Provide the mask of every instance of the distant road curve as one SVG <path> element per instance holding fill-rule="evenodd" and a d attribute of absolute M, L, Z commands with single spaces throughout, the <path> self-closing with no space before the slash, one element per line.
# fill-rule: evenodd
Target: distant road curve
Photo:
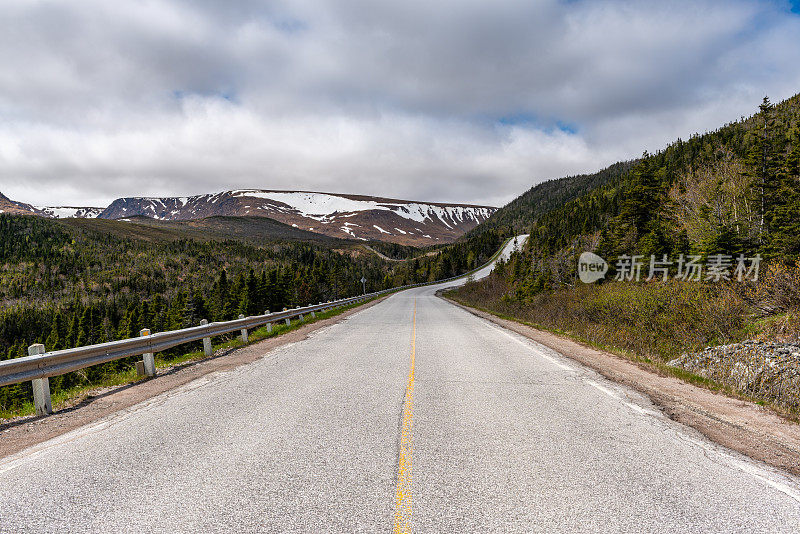
<path fill-rule="evenodd" d="M 441 252 L 441 248 L 434 251 L 431 251 L 423 255 L 410 258 L 401 259 L 393 258 L 387 256 L 370 246 L 365 244 L 362 244 L 363 247 L 372 252 L 381 258 L 388 261 L 399 262 L 403 262 L 410 261 L 419 257 L 427 257 L 437 255 Z"/>

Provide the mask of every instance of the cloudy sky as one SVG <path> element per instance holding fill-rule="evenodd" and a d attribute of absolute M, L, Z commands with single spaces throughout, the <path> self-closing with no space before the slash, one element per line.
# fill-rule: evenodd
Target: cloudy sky
<path fill-rule="evenodd" d="M 674 139 L 710 129 L 752 113 L 766 93 L 776 102 L 800 92 L 800 1 L 692 0 L 683 1 L 479 0 L 327 1 L 315 0 L 1 0 L 0 5 L 0 191 L 17 200 L 46 205 L 103 205 L 120 196 L 178 196 L 249 187 L 359 193 L 433 201 L 452 201 L 501 205 L 544 179 L 597 170 L 610 163 L 660 149 Z"/>

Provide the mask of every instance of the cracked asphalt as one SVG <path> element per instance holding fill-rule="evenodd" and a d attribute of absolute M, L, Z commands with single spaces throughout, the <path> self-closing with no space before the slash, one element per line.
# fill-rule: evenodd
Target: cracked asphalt
<path fill-rule="evenodd" d="M 644 396 L 608 381 L 584 366 L 435 297 L 434 286 L 404 291 L 298 342 L 270 350 L 259 360 L 230 371 L 210 375 L 95 423 L 0 460 L 0 532 L 391 532 L 395 529 L 399 456 L 404 417 L 412 417 L 408 431 L 410 526 L 418 532 L 800 532 L 800 480 L 714 445 L 695 432 L 666 418 Z M 412 411 L 406 405 L 412 342 L 415 348 Z"/>

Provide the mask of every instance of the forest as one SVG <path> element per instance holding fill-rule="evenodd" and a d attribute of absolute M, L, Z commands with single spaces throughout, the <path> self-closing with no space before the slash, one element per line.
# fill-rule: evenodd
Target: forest
<path fill-rule="evenodd" d="M 431 252 L 408 247 L 377 245 L 384 253 L 411 260 L 391 263 L 353 243 L 335 240 L 300 241 L 292 239 L 244 236 L 236 229 L 237 239 L 199 239 L 196 227 L 184 233 L 171 227 L 169 234 L 150 225 L 104 221 L 52 220 L 31 216 L 0 214 L 0 360 L 27 355 L 27 346 L 42 342 L 48 351 L 63 349 L 137 336 L 143 327 L 156 332 L 198 325 L 200 320 L 216 321 L 351 296 L 362 292 L 361 277 L 367 278 L 367 292 L 418 282 L 432 281 L 462 273 L 481 265 L 496 251 L 503 239 L 494 231 Z M 105 373 L 131 364 L 122 360 L 51 379 L 53 391 L 94 382 Z M 0 409 L 9 410 L 30 398 L 30 383 L 0 388 Z M 164 356 L 178 355 L 187 348 L 177 347 Z"/>
<path fill-rule="evenodd" d="M 509 270 L 515 297 L 525 299 L 547 288 L 571 286 L 576 279 L 577 256 L 584 251 L 592 251 L 609 260 L 613 274 L 613 259 L 625 254 L 674 258 L 680 255 L 761 255 L 767 262 L 793 265 L 800 257 L 800 98 L 799 94 L 775 106 L 766 97 L 753 116 L 725 126 L 715 131 L 677 141 L 658 153 L 645 153 L 636 161 L 618 163 L 596 174 L 570 177 L 541 184 L 500 210 L 488 221 L 487 228 L 501 224 L 529 232 L 531 236 L 525 254 L 515 259 Z"/>

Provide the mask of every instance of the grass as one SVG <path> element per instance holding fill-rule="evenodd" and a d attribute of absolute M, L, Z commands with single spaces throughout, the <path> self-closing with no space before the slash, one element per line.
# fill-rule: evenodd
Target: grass
<path fill-rule="evenodd" d="M 92 391 L 127 385 L 147 380 L 150 378 L 138 376 L 134 364 L 121 371 L 104 373 L 100 379 L 90 384 L 85 384 L 53 393 L 51 399 L 54 411 L 77 404 L 89 397 Z M 212 346 L 214 352 L 234 350 L 270 338 L 277 337 L 298 329 L 305 325 L 340 315 L 349 310 L 363 305 L 381 297 L 375 297 L 363 303 L 357 303 L 344 306 L 316 314 L 316 318 L 304 314 L 304 321 L 294 320 L 288 326 L 283 323 L 274 323 L 270 333 L 266 326 L 258 328 L 249 332 L 247 344 L 243 342 L 238 337 L 224 340 Z M 217 357 L 224 357 L 224 355 L 207 357 L 202 350 L 189 352 L 173 357 L 165 357 L 160 353 L 155 356 L 156 368 L 161 370 L 173 368 Z M 13 418 L 33 415 L 35 410 L 32 399 L 18 408 L 7 410 L 0 409 L 0 422 Z"/>
<path fill-rule="evenodd" d="M 650 359 L 667 361 L 687 352 L 694 352 L 707 346 L 744 340 L 750 312 L 745 301 L 724 285 L 685 283 L 650 284 L 610 283 L 599 285 L 584 285 L 540 293 L 525 301 L 508 297 L 509 289 L 503 280 L 492 277 L 488 280 L 470 283 L 450 294 L 456 298 L 472 305 L 476 304 L 502 314 L 572 335 L 578 335 L 591 342 L 624 349 Z"/>
<path fill-rule="evenodd" d="M 800 413 L 788 404 L 788 399 L 753 397 L 732 387 L 678 368 L 668 366 L 667 362 L 683 353 L 697 352 L 708 346 L 737 342 L 750 338 L 767 338 L 777 331 L 775 325 L 781 325 L 781 332 L 797 334 L 795 328 L 786 328 L 787 317 L 793 318 L 797 314 L 781 313 L 765 318 L 755 314 L 751 301 L 733 287 L 720 284 L 675 283 L 659 284 L 610 283 L 599 285 L 584 285 L 541 293 L 526 301 L 509 298 L 510 289 L 504 280 L 494 276 L 448 292 L 446 296 L 461 304 L 510 320 L 565 337 L 604 351 L 619 355 L 663 376 L 671 376 L 700 387 L 767 406 L 783 416 L 796 421 L 800 418 Z"/>

